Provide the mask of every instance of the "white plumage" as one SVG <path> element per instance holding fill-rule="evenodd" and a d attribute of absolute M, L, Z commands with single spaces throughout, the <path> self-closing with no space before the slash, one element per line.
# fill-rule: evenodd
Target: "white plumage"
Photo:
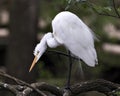
<path fill-rule="evenodd" d="M 54 19 L 53 18 L 52 24 L 54 39 L 55 37 L 57 41 L 62 44 L 76 56 L 83 60 L 84 62 L 90 66 L 95 66 L 96 63 L 97 65 L 97 57 L 96 52 L 94 46 L 94 36 L 89 28 L 74 14 L 70 12 L 67 11 L 59 13 Z"/>
<path fill-rule="evenodd" d="M 48 46 L 52 48 L 56 47 L 60 45 L 64 45 L 72 54 L 81 59 L 88 65 L 91 66 L 95 66 L 96 63 L 97 65 L 97 56 L 96 51 L 94 47 L 94 35 L 91 30 L 87 27 L 87 25 L 83 23 L 79 17 L 72 13 L 67 11 L 63 11 L 56 15 L 52 22 L 52 25 L 53 33 L 50 33 L 50 32 L 46 34 L 45 35 L 42 39 L 41 41 L 36 47 L 34 51 L 34 55 L 35 55 L 37 59 L 35 63 L 36 63 L 41 56 L 45 51 L 47 47 Z"/>

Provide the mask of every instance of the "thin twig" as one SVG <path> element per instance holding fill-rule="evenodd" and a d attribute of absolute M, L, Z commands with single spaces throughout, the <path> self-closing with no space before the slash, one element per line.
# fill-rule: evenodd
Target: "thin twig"
<path fill-rule="evenodd" d="M 106 14 L 97 12 L 98 15 L 100 15 L 112 17 L 120 19 L 120 17 L 116 16 L 117 15 Z"/>
<path fill-rule="evenodd" d="M 112 15 L 108 13 L 102 13 L 101 11 L 101 13 L 96 10 L 93 6 L 95 6 L 90 2 L 88 1 L 87 3 L 89 7 L 93 9 L 94 11 L 95 9 L 95 12 L 99 15 L 107 16 L 116 18 L 120 18 L 120 16 L 116 15 Z M 114 7 L 117 13 L 115 14 L 119 14 L 114 4 Z"/>
<path fill-rule="evenodd" d="M 115 4 L 115 0 L 112 0 L 113 4 L 113 9 L 114 7 L 115 12 L 120 19 L 120 15 L 117 9 Z"/>
<path fill-rule="evenodd" d="M 69 9 L 70 7 L 75 5 L 78 1 L 76 0 L 68 0 L 68 3 L 66 7 L 65 6 L 65 11 Z"/>
<path fill-rule="evenodd" d="M 71 4 L 72 0 L 69 0 L 67 6 L 66 5 L 65 10 L 68 10 Z"/>
<path fill-rule="evenodd" d="M 65 53 L 59 51 L 53 50 L 48 50 L 47 53 L 51 53 L 49 54 L 53 53 L 61 55 L 68 57 L 69 57 L 69 55 Z M 70 56 L 74 59 L 78 60 L 80 59 L 74 56 Z"/>

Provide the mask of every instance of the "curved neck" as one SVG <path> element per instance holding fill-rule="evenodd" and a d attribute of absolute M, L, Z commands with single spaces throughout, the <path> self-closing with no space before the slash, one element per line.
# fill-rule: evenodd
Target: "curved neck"
<path fill-rule="evenodd" d="M 59 44 L 55 38 L 54 38 L 53 34 L 49 32 L 50 33 L 47 33 L 44 37 L 46 41 L 48 47 L 53 48 L 55 48 L 60 45 L 60 42 Z"/>
<path fill-rule="evenodd" d="M 52 39 L 52 33 L 48 33 L 44 35 L 40 42 L 41 49 L 40 47 L 41 50 L 42 48 L 42 52 L 46 52 L 45 51 L 47 48 L 47 44 L 48 46 L 47 42 L 51 37 Z"/>
<path fill-rule="evenodd" d="M 38 51 L 39 53 L 37 56 L 37 62 L 39 59 L 43 54 L 46 50 L 47 48 L 47 44 L 50 48 L 54 48 L 58 46 L 59 45 L 60 45 L 54 38 L 52 35 L 52 33 L 48 32 L 50 33 L 45 34 L 43 38 L 42 38 L 40 42 L 36 47 L 34 53 L 34 55 L 36 55 Z"/>
<path fill-rule="evenodd" d="M 42 53 L 43 51 L 44 53 L 47 48 L 47 46 L 51 48 L 54 48 L 60 45 L 60 42 L 59 44 L 53 36 L 52 33 L 48 32 L 50 33 L 45 34 L 43 38 L 41 40 L 40 45 L 40 49 L 42 49 Z"/>

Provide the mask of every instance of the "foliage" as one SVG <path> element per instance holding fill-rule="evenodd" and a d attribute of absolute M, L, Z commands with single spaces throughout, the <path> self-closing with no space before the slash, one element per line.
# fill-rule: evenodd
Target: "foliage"
<path fill-rule="evenodd" d="M 40 77 L 38 78 L 46 78 L 44 79 L 52 78 L 53 77 L 51 72 L 48 70 L 44 68 L 43 62 L 40 62 L 38 65 L 39 75 Z"/>

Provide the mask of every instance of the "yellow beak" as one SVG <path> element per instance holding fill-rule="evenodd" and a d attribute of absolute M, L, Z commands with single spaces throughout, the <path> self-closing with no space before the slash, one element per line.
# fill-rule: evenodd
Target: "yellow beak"
<path fill-rule="evenodd" d="M 37 55 L 40 53 L 38 52 L 34 59 L 30 68 L 29 71 L 30 72 L 33 68 L 36 63 L 37 59 Z"/>
<path fill-rule="evenodd" d="M 35 57 L 29 70 L 29 73 L 33 68 L 36 63 L 37 57 L 38 56 L 35 56 Z"/>

